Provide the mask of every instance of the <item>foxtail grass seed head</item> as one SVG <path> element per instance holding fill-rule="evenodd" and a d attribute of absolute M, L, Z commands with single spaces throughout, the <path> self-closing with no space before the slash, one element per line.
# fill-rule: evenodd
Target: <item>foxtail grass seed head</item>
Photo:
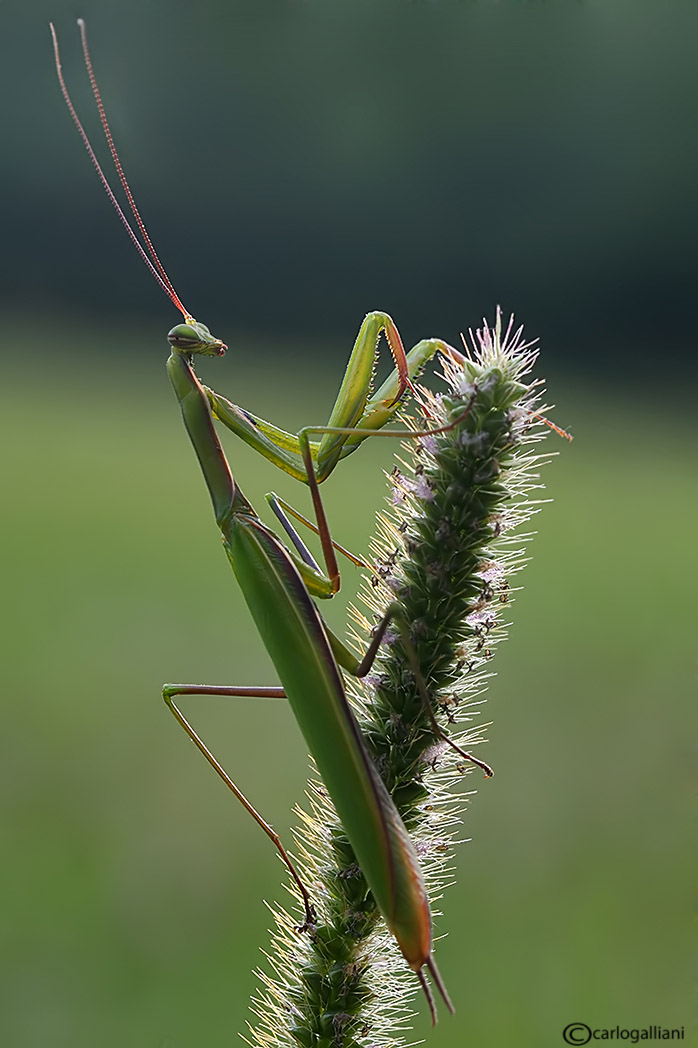
<path fill-rule="evenodd" d="M 528 378 L 538 352 L 510 322 L 503 335 L 500 311 L 492 329 L 486 325 L 464 340 L 464 350 L 443 358 L 444 392 L 419 391 L 420 418 L 406 421 L 415 431 L 443 427 L 459 419 L 454 429 L 406 440 L 400 460 L 390 475 L 389 510 L 378 516 L 378 534 L 371 547 L 375 570 L 365 581 L 360 597 L 362 609 L 353 608 L 352 642 L 363 653 L 371 632 L 390 604 L 399 604 L 438 720 L 460 747 L 470 750 L 483 741 L 480 715 L 496 646 L 504 635 L 513 594 L 512 579 L 524 564 L 526 539 L 520 528 L 540 508 L 538 470 L 550 455 L 538 453 L 538 444 L 548 433 L 540 404 L 541 384 Z M 295 833 L 300 871 L 319 913 L 314 934 L 298 934 L 295 920 L 282 908 L 271 909 L 276 926 L 268 959 L 271 974 L 259 970 L 261 990 L 252 1007 L 259 1021 L 249 1029 L 249 1043 L 257 1048 L 394 1048 L 404 1044 L 418 984 L 384 925 L 322 783 L 309 782 L 307 810 L 298 809 L 299 825 Z M 452 848 L 469 792 L 453 792 L 474 769 L 435 735 L 398 630 L 389 628 L 369 676 L 363 682 L 347 679 L 349 695 L 372 756 L 415 842 L 432 904 L 453 881 Z M 294 912 L 302 909 L 293 886 Z"/>

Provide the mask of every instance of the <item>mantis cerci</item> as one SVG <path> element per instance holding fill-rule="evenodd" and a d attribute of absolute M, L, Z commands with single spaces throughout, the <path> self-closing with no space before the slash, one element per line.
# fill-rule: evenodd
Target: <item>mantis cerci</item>
<path fill-rule="evenodd" d="M 64 82 L 55 30 L 51 25 L 58 79 L 68 108 L 109 197 L 145 263 L 185 319 L 167 334 L 171 349 L 167 367 L 187 431 L 201 466 L 225 549 L 258 631 L 280 677 L 281 687 L 166 685 L 162 693 L 171 712 L 214 769 L 275 845 L 300 891 L 306 915 L 300 931 L 312 934 L 316 916 L 311 898 L 275 831 L 253 807 L 190 724 L 174 700 L 182 694 L 287 698 L 378 906 L 408 965 L 418 976 L 435 1022 L 435 1007 L 424 969 L 429 972 L 449 1010 L 454 1010 L 432 956 L 432 918 L 417 857 L 400 815 L 366 750 L 356 719 L 347 701 L 341 670 L 360 677 L 367 674 L 389 623 L 393 619 L 408 646 L 406 627 L 392 607 L 379 623 L 364 658 L 358 659 L 326 625 L 312 598 L 331 598 L 339 590 L 340 577 L 334 548 L 347 553 L 332 541 L 318 486 L 368 435 L 418 436 L 450 430 L 467 414 L 469 406 L 454 423 L 427 431 L 383 431 L 412 377 L 436 351 L 457 353 L 439 340 L 422 341 L 406 354 L 393 320 L 385 313 L 369 313 L 361 327 L 335 404 L 326 427 L 307 427 L 294 436 L 256 418 L 202 385 L 193 371 L 194 356 L 221 356 L 227 347 L 184 308 L 157 255 L 137 209 L 117 155 L 91 65 L 83 20 L 79 21 L 84 57 L 103 127 L 117 172 L 145 246 L 141 244 L 113 193 L 77 115 Z M 275 464 L 310 486 L 316 522 L 315 526 L 274 496 L 267 497 L 295 549 L 290 551 L 261 520 L 236 483 L 214 428 L 215 417 Z M 380 332 L 384 331 L 395 362 L 395 371 L 372 398 L 369 393 Z M 319 534 L 326 573 L 322 571 L 293 527 L 285 508 Z M 489 767 L 459 748 L 436 724 L 423 680 L 418 683 L 436 735 L 491 775 Z"/>

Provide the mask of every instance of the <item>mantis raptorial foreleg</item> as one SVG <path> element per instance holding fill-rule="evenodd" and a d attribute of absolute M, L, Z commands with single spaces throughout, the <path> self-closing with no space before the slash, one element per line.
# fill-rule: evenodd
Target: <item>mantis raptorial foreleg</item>
<path fill-rule="evenodd" d="M 208 387 L 204 387 L 214 417 L 273 464 L 288 474 L 314 488 L 326 480 L 340 460 L 353 453 L 368 436 L 379 434 L 398 409 L 403 392 L 421 372 L 428 361 L 437 353 L 456 358 L 461 355 L 447 343 L 438 339 L 422 340 L 406 354 L 398 329 L 389 314 L 375 311 L 366 315 L 358 333 L 338 395 L 326 427 L 305 427 L 295 434 L 283 430 L 231 402 Z M 386 335 L 396 366 L 394 370 L 376 393 L 369 397 L 381 333 Z M 275 514 L 300 553 L 295 531 L 280 507 L 279 500 L 273 494 L 267 497 Z M 175 327 L 168 336 L 182 339 L 197 339 L 196 325 L 188 322 Z M 298 520 L 317 532 L 328 547 L 331 540 L 323 538 L 323 525 L 314 526 L 287 502 L 283 507 Z M 358 566 L 369 567 L 366 562 L 335 542 L 331 545 Z M 339 575 L 335 562 L 330 569 L 332 593 L 339 589 Z M 324 596 L 315 589 L 315 580 L 301 569 L 304 579 L 313 595 Z M 300 558 L 312 569 L 318 568 L 307 550 Z M 319 441 L 310 439 L 312 434 L 322 437 Z"/>
<path fill-rule="evenodd" d="M 381 429 L 395 415 L 405 388 L 419 375 L 428 361 L 439 351 L 451 356 L 457 352 L 442 340 L 430 339 L 419 342 L 406 355 L 396 326 L 387 313 L 373 312 L 366 315 L 362 323 L 336 400 L 325 429 L 312 431 L 324 437 L 318 442 L 311 442 L 310 447 L 318 483 L 322 483 L 331 473 L 339 461 L 352 453 L 371 432 Z M 304 467 L 300 444 L 300 434 L 287 432 L 231 402 L 204 385 L 215 418 L 275 465 L 297 479 L 307 483 L 307 473 Z M 369 397 L 377 356 L 378 340 L 384 331 L 397 366 L 378 391 Z"/>

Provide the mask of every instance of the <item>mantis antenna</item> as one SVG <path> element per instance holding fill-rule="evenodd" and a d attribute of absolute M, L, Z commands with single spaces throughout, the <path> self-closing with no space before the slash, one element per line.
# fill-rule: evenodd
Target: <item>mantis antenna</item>
<path fill-rule="evenodd" d="M 74 107 L 63 77 L 57 35 L 52 22 L 50 28 L 53 42 L 56 70 L 61 90 L 68 109 L 107 195 L 141 257 L 158 283 L 188 323 L 193 317 L 182 303 L 173 286 L 155 250 L 144 223 L 137 208 L 116 149 L 92 66 L 87 40 L 85 22 L 81 17 L 78 21 L 85 64 L 97 105 L 102 126 L 117 173 L 135 220 L 146 246 L 142 245 L 118 201 L 104 172 Z"/>

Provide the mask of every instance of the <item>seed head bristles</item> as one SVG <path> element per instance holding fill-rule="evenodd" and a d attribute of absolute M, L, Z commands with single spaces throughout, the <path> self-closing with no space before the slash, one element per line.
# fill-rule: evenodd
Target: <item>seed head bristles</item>
<path fill-rule="evenodd" d="M 404 422 L 416 429 L 441 427 L 460 417 L 454 429 L 405 442 L 403 458 L 390 475 L 389 510 L 379 514 L 371 556 L 377 570 L 365 579 L 360 598 L 365 610 L 352 609 L 351 643 L 362 653 L 372 629 L 390 604 L 400 604 L 438 722 L 467 750 L 482 741 L 483 724 L 476 721 L 491 674 L 490 661 L 507 625 L 502 620 L 515 596 L 511 578 L 525 563 L 524 537 L 517 529 L 541 508 L 530 496 L 539 489 L 537 470 L 548 457 L 530 449 L 549 433 L 539 413 L 540 382 L 525 382 L 538 354 L 510 319 L 503 336 L 500 310 L 493 328 L 485 326 L 463 340 L 465 352 L 442 360 L 446 391 L 436 395 L 422 388 L 417 394 L 425 418 Z M 308 810 L 298 810 L 299 826 L 295 834 L 300 872 L 318 910 L 317 930 L 311 936 L 295 932 L 296 921 L 282 909 L 274 908 L 276 927 L 268 960 L 272 974 L 259 973 L 261 988 L 252 1006 L 259 1022 L 248 1030 L 252 1048 L 384 1048 L 403 1046 L 418 983 L 380 919 L 340 823 L 322 785 L 315 779 L 308 784 Z M 463 810 L 473 791 L 452 792 L 473 768 L 435 736 L 398 630 L 389 630 L 370 673 L 362 683 L 347 678 L 348 692 L 371 754 L 415 842 L 432 903 L 453 880 L 452 851 Z"/>

